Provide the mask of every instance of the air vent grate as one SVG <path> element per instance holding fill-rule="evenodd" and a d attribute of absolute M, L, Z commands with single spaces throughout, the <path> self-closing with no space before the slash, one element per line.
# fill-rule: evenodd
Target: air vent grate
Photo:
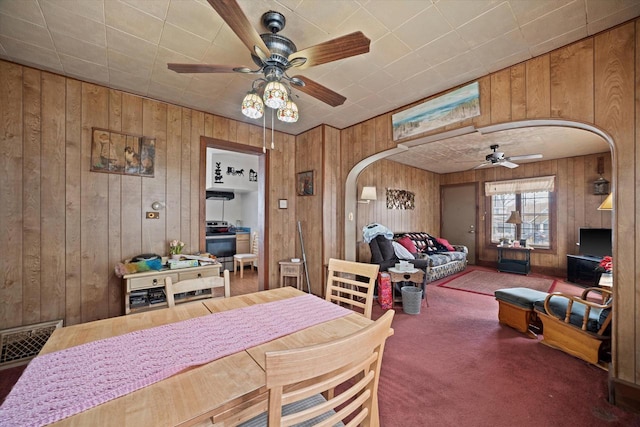
<path fill-rule="evenodd" d="M 55 329 L 63 326 L 63 319 L 53 321 L 30 325 L 7 329 L 0 331 L 0 343 L 1 347 L 0 356 L 0 370 L 20 365 L 25 364 L 39 353 L 42 348 Z"/>

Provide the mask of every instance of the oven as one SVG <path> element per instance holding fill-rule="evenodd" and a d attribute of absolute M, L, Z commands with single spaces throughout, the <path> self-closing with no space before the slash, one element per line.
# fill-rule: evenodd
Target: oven
<path fill-rule="evenodd" d="M 236 235 L 234 229 L 228 225 L 228 223 L 224 221 L 207 221 L 206 226 L 206 234 L 205 238 L 206 242 L 206 252 L 216 256 L 217 260 L 221 263 L 223 269 L 233 270 L 233 257 L 236 253 Z"/>

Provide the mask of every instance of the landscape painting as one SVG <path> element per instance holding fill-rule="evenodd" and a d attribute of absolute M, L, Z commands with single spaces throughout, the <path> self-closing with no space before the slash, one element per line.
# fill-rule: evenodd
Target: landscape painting
<path fill-rule="evenodd" d="M 398 140 L 422 133 L 476 116 L 480 115 L 479 90 L 478 81 L 468 85 L 400 112 L 392 115 L 393 139 Z"/>

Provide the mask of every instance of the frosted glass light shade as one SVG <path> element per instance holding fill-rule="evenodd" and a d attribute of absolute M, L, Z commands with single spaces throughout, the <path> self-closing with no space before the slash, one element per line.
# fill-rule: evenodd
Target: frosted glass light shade
<path fill-rule="evenodd" d="M 294 123 L 298 121 L 299 116 L 298 109 L 297 105 L 292 101 L 288 100 L 285 105 L 285 106 L 279 109 L 277 115 L 278 119 L 284 122 L 290 123 Z"/>
<path fill-rule="evenodd" d="M 242 113 L 246 116 L 253 119 L 257 119 L 262 117 L 264 113 L 264 106 L 262 101 L 260 97 L 254 92 L 249 92 L 244 98 L 242 102 Z"/>
<path fill-rule="evenodd" d="M 612 210 L 612 193 L 610 193 L 601 204 L 598 208 L 598 210 Z"/>
<path fill-rule="evenodd" d="M 272 81 L 267 84 L 264 91 L 263 99 L 265 104 L 269 107 L 275 109 L 283 108 L 288 100 L 288 96 L 286 88 L 283 84 L 277 81 Z"/>

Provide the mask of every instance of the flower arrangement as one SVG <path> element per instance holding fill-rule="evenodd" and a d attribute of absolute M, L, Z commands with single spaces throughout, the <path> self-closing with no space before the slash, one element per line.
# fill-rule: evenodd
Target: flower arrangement
<path fill-rule="evenodd" d="M 596 267 L 596 271 L 601 272 L 607 272 L 607 273 L 612 271 L 612 257 L 610 256 L 605 256 L 600 262 L 598 266 Z"/>
<path fill-rule="evenodd" d="M 173 240 L 169 242 L 169 250 L 171 255 L 181 254 L 185 244 L 184 242 L 176 240 Z"/>

